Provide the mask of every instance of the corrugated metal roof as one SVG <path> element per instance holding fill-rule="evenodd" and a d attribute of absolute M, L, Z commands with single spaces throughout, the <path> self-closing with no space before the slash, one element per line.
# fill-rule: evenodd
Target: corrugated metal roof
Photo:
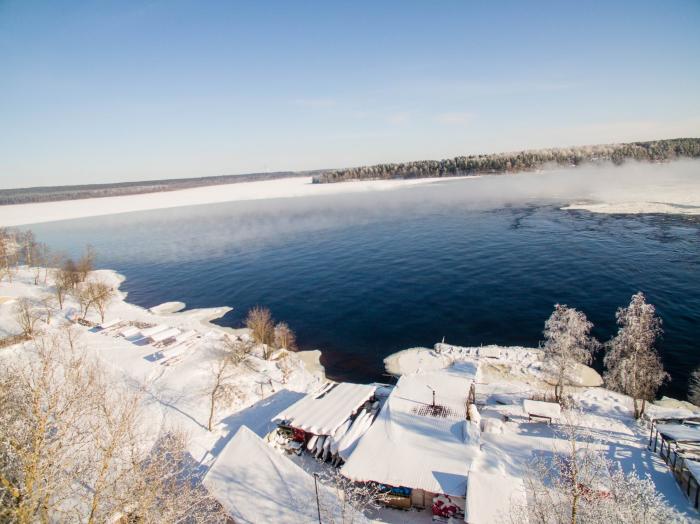
<path fill-rule="evenodd" d="M 375 393 L 376 386 L 348 383 L 338 383 L 324 388 L 313 394 L 308 395 L 299 401 L 275 416 L 272 420 L 277 423 L 286 423 L 293 427 L 318 435 L 331 435 Z"/>

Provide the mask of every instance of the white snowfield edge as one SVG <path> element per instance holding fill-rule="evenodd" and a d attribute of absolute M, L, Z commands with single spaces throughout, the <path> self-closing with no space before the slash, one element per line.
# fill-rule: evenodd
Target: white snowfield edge
<path fill-rule="evenodd" d="M 344 193 L 353 193 L 396 189 L 401 187 L 440 182 L 441 178 L 429 178 L 406 180 L 388 180 L 362 181 L 328 184 L 312 184 L 312 177 L 294 177 L 266 181 L 248 182 L 210 186 L 180 190 L 121 196 L 0 206 L 0 224 L 7 227 L 89 217 L 207 204 L 240 201 L 316 196 Z M 450 181 L 458 178 L 475 179 L 479 177 L 451 177 Z"/>
<path fill-rule="evenodd" d="M 629 201 L 631 202 L 592 203 L 576 203 L 563 207 L 564 210 L 585 210 L 593 213 L 606 214 L 667 214 L 690 215 L 700 215 L 700 202 L 696 205 L 686 204 L 679 204 L 668 202 Z"/>

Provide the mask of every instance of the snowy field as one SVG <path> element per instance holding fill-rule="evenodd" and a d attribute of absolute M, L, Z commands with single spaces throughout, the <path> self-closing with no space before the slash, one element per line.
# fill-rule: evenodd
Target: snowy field
<path fill-rule="evenodd" d="M 71 219 L 186 206 L 228 202 L 330 195 L 341 193 L 359 193 L 373 191 L 385 191 L 403 187 L 440 182 L 434 178 L 406 180 L 361 181 L 348 183 L 328 184 L 312 184 L 312 177 L 294 177 L 275 180 L 219 185 L 173 191 L 134 195 L 52 202 L 0 206 L 0 224 L 6 227 Z"/>

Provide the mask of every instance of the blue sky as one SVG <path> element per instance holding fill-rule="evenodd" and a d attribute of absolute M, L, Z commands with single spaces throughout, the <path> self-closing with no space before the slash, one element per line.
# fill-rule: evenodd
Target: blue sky
<path fill-rule="evenodd" d="M 69 184 L 334 167 L 542 147 L 700 135 L 700 3 L 696 0 L 660 2 L 456 2 L 216 2 L 173 0 L 69 1 L 0 0 L 0 187 Z"/>

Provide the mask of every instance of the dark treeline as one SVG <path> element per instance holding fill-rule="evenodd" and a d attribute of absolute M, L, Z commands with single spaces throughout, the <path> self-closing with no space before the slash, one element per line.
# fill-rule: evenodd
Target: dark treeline
<path fill-rule="evenodd" d="M 675 139 L 640 142 L 522 151 L 521 152 L 463 156 L 440 160 L 430 160 L 349 168 L 328 171 L 315 175 L 313 179 L 314 183 L 330 183 L 354 180 L 383 179 L 404 179 L 430 177 L 444 177 L 496 173 L 510 173 L 540 169 L 549 164 L 564 166 L 576 166 L 586 163 L 612 162 L 618 166 L 627 160 L 648 161 L 665 161 L 680 158 L 700 158 L 700 138 L 680 138 Z"/>
<path fill-rule="evenodd" d="M 209 177 L 114 183 L 104 184 L 40 187 L 9 189 L 0 190 L 0 205 L 17 204 L 105 197 L 130 195 L 157 192 L 178 190 L 199 187 L 246 182 L 270 180 L 300 176 L 308 176 L 317 172 L 276 172 L 272 173 L 258 173 L 238 175 L 225 175 Z"/>

